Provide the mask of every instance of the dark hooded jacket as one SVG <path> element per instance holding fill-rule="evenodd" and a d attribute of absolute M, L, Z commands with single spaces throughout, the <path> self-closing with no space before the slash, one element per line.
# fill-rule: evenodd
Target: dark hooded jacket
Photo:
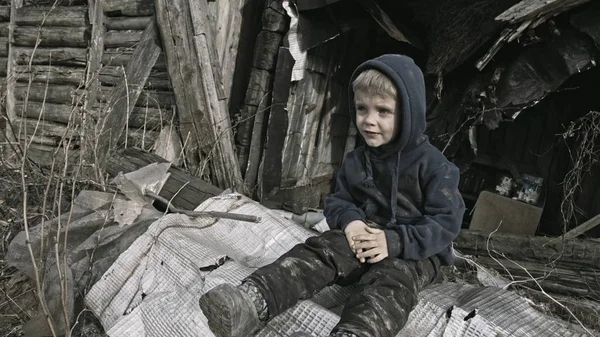
<path fill-rule="evenodd" d="M 361 64 L 355 71 L 350 83 L 365 69 L 376 69 L 389 77 L 396 86 L 398 105 L 396 111 L 397 134 L 389 143 L 376 148 L 362 146 L 347 154 L 337 176 L 335 193 L 327 197 L 325 205 L 325 215 L 331 229 L 342 229 L 353 220 L 372 221 L 385 230 L 389 256 L 413 260 L 421 260 L 437 255 L 444 265 L 452 264 L 452 242 L 460 230 L 464 211 L 464 202 L 458 190 L 459 171 L 440 151 L 429 143 L 428 138 L 424 133 L 426 124 L 426 112 L 425 86 L 422 72 L 410 57 L 398 55 L 384 55 Z M 354 93 L 350 87 L 350 117 L 355 121 Z"/>

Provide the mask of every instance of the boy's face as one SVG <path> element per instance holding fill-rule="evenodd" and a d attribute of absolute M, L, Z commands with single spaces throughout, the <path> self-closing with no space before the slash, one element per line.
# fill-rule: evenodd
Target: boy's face
<path fill-rule="evenodd" d="M 372 95 L 368 95 L 361 92 L 355 92 L 356 123 L 359 131 L 368 146 L 375 148 L 388 143 L 393 139 L 396 133 L 396 99 L 388 96 Z"/>

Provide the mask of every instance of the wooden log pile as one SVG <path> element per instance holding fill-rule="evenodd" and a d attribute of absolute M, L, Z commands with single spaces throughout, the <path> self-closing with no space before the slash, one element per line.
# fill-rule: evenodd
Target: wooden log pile
<path fill-rule="evenodd" d="M 589 299 L 600 304 L 600 280 L 598 276 L 600 272 L 600 240 L 567 239 L 533 236 L 523 236 L 499 233 L 488 234 L 479 231 L 463 230 L 455 241 L 455 248 L 462 253 L 473 257 L 477 263 L 496 270 L 505 277 L 539 291 L 538 283 L 546 292 Z"/>

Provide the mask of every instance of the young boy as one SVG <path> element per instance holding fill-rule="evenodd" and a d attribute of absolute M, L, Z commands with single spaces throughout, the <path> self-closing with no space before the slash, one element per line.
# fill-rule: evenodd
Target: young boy
<path fill-rule="evenodd" d="M 422 73 L 409 56 L 385 55 L 359 65 L 352 77 L 350 94 L 350 114 L 366 144 L 347 154 L 337 177 L 335 193 L 326 198 L 325 215 L 331 230 L 296 246 L 273 263 L 257 270 L 238 286 L 222 285 L 215 287 L 201 298 L 200 305 L 213 332 L 220 337 L 251 336 L 264 322 L 296 304 L 298 300 L 310 298 L 324 287 L 335 283 L 343 286 L 357 284 L 355 292 L 347 299 L 339 322 L 329 336 L 393 337 L 400 331 L 418 300 L 417 293 L 425 286 L 441 280 L 440 265 L 450 265 L 453 261 L 452 242 L 460 230 L 465 205 L 458 191 L 459 171 L 425 137 L 425 87 Z"/>

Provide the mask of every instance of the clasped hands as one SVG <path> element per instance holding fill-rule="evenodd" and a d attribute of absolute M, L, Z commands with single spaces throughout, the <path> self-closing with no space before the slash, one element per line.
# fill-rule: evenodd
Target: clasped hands
<path fill-rule="evenodd" d="M 361 263 L 375 263 L 382 260 L 388 256 L 387 242 L 384 230 L 369 227 L 364 221 L 356 220 L 349 223 L 346 227 L 344 231 L 349 245 L 352 250 Z"/>

